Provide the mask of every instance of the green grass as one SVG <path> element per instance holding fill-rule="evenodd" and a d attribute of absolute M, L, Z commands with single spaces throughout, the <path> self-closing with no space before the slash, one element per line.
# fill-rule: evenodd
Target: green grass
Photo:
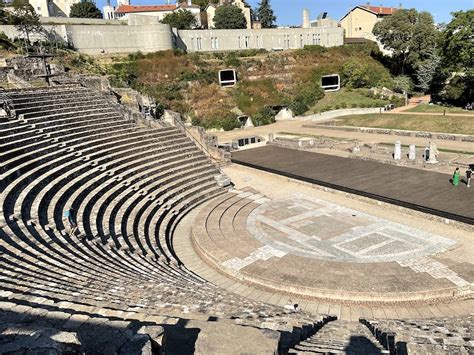
<path fill-rule="evenodd" d="M 320 100 L 310 109 L 309 114 L 339 109 L 347 108 L 370 107 L 380 107 L 390 103 L 390 101 L 386 99 L 377 99 L 367 96 L 368 89 L 350 89 L 344 88 L 339 91 L 326 93 L 324 98 Z"/>
<path fill-rule="evenodd" d="M 438 105 L 434 105 L 422 104 L 405 111 L 408 112 L 412 112 L 433 113 L 442 113 L 446 110 L 446 113 L 460 113 L 468 115 L 474 115 L 474 112 L 470 111 L 467 111 L 462 108 L 458 107 L 447 107 Z"/>
<path fill-rule="evenodd" d="M 432 116 L 426 115 L 422 116 L 418 115 L 384 114 L 368 114 L 366 115 L 359 115 L 347 116 L 338 118 L 338 125 L 342 125 L 362 127 L 411 130 L 459 134 L 474 135 L 474 117 L 464 116 Z"/>
<path fill-rule="evenodd" d="M 251 81 L 242 80 L 235 89 L 235 97 L 238 108 L 247 115 L 254 115 L 264 108 L 265 106 L 278 105 L 284 101 L 283 95 L 277 90 L 275 82 L 270 79 L 264 79 L 262 80 L 249 82 Z"/>

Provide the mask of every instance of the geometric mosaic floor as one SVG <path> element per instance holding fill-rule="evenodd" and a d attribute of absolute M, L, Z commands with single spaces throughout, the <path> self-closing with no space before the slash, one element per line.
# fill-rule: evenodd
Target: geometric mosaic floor
<path fill-rule="evenodd" d="M 462 248 L 462 242 L 432 233 L 355 210 L 314 197 L 298 193 L 284 198 L 271 200 L 258 193 L 241 190 L 232 190 L 238 196 L 230 199 L 242 210 L 228 206 L 223 201 L 223 207 L 216 208 L 212 219 L 203 218 L 208 234 L 195 233 L 196 245 L 200 245 L 213 258 L 207 260 L 212 264 L 216 264 L 222 271 L 240 279 L 274 289 L 283 289 L 293 293 L 313 297 L 337 297 L 341 299 L 367 301 L 385 301 L 389 294 L 392 301 L 411 301 L 444 298 L 460 295 L 464 296 L 472 294 L 474 277 L 472 261 L 454 257 L 455 250 Z M 203 216 L 215 210 L 212 201 L 208 209 L 203 209 Z"/>
<path fill-rule="evenodd" d="M 441 252 L 456 244 L 455 241 L 396 223 L 382 219 L 321 200 L 302 195 L 295 195 L 289 198 L 271 201 L 254 210 L 247 220 L 247 227 L 253 236 L 263 244 L 271 247 L 283 253 L 324 260 L 363 263 L 388 262 L 407 262 L 411 260 Z"/>

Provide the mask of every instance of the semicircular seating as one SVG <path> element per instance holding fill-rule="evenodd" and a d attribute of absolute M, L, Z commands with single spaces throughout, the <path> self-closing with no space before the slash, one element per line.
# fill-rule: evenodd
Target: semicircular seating
<path fill-rule="evenodd" d="M 81 329 L 90 349 L 102 349 L 91 336 L 106 319 L 116 326 L 107 340 L 119 334 L 123 339 L 139 333 L 133 322 L 146 322 L 147 326 L 159 324 L 175 324 L 178 319 L 223 319 L 234 324 L 280 331 L 279 351 L 283 353 L 294 347 L 295 353 L 314 350 L 311 343 L 321 338 L 330 349 L 337 335 L 336 324 L 318 337 L 309 338 L 334 317 L 311 315 L 251 300 L 224 290 L 208 282 L 182 264 L 173 247 L 173 234 L 178 223 L 190 210 L 208 200 L 213 199 L 212 208 L 198 215 L 193 232 L 203 234 L 200 242 L 210 244 L 214 253 L 207 257 L 225 257 L 230 245 L 245 255 L 256 246 L 248 234 L 245 221 L 252 211 L 265 201 L 265 197 L 253 190 L 227 192 L 217 184 L 215 178 L 220 172 L 183 132 L 174 127 L 146 128 L 127 120 L 101 94 L 79 86 L 72 85 L 38 89 L 0 91 L 10 97 L 16 118 L 0 120 L 0 353 L 4 344 L 3 331 L 12 332 L 6 323 L 15 312 L 21 333 L 30 328 L 33 334 L 57 321 L 60 327 Z M 375 338 L 395 328 L 401 342 L 410 342 L 416 351 L 439 350 L 439 345 L 424 346 L 423 333 L 430 342 L 437 341 L 438 323 L 434 319 L 428 324 L 379 321 Z M 470 350 L 471 318 L 466 318 L 458 333 L 450 330 L 456 319 L 439 320 L 450 325 L 441 331 L 445 339 L 455 336 L 441 344 L 441 349 Z M 77 230 L 72 230 L 65 211 L 71 211 Z M 409 330 L 415 327 L 420 330 L 413 336 Z"/>
<path fill-rule="evenodd" d="M 200 314 L 234 319 L 236 323 L 276 329 L 293 335 L 289 346 L 302 337 L 295 329 L 315 328 L 314 318 L 278 307 L 246 299 L 218 288 L 185 268 L 174 253 L 172 237 L 177 223 L 189 210 L 210 199 L 224 194 L 227 190 L 218 186 L 215 177 L 221 173 L 183 132 L 174 127 L 145 128 L 127 120 L 100 94 L 79 86 L 72 85 L 39 89 L 15 90 L 5 92 L 11 98 L 16 118 L 0 121 L 0 188 L 1 194 L 0 227 L 0 298 L 33 304 L 48 302 L 67 304 L 69 308 L 94 310 L 119 317 L 125 313 L 140 319 L 166 315 L 179 317 Z M 65 215 L 69 210 L 78 229 L 73 229 Z"/>

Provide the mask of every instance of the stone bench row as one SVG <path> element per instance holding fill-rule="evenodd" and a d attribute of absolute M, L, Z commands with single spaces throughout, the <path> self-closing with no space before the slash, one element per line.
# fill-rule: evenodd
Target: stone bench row
<path fill-rule="evenodd" d="M 8 265 L 0 282 L 3 289 L 21 290 L 24 297 L 29 299 L 43 295 L 55 300 L 76 301 L 93 306 L 105 306 L 123 310 L 135 308 L 141 312 L 194 312 L 232 316 L 235 320 L 264 327 L 265 322 L 288 332 L 309 321 L 301 317 L 289 315 L 279 308 L 248 300 L 220 290 L 198 278 L 194 278 L 177 264 L 172 246 L 172 230 L 181 216 L 196 205 L 223 193 L 213 178 L 217 171 L 197 149 L 182 134 L 169 129 L 145 131 L 141 129 L 131 129 L 127 121 L 113 116 L 100 116 L 98 110 L 74 111 L 67 106 L 65 112 L 43 111 L 37 117 L 14 121 L 18 128 L 10 122 L 0 129 L 9 132 L 14 143 L 2 158 L 8 157 L 8 164 L 2 172 L 2 205 L 1 214 L 2 264 Z M 81 228 L 87 231 L 97 231 L 97 235 L 68 235 L 63 217 L 63 210 L 72 208 L 81 210 Z M 32 102 L 48 102 L 48 94 L 23 99 Z M 137 247 L 166 257 L 149 257 L 149 253 L 133 251 Z M 106 126 L 109 119 L 120 123 L 107 133 Z M 90 124 L 91 115 L 97 122 Z M 155 164 L 148 158 L 154 156 Z"/>

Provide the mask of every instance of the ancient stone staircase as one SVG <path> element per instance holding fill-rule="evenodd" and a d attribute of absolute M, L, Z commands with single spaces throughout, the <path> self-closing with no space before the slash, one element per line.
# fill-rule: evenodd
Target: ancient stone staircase
<path fill-rule="evenodd" d="M 306 340 L 301 342 L 288 352 L 291 354 L 359 354 L 364 355 L 389 353 L 387 349 L 386 351 L 370 332 L 367 327 L 360 323 L 340 320 L 335 320 L 324 325 L 316 334 Z"/>

